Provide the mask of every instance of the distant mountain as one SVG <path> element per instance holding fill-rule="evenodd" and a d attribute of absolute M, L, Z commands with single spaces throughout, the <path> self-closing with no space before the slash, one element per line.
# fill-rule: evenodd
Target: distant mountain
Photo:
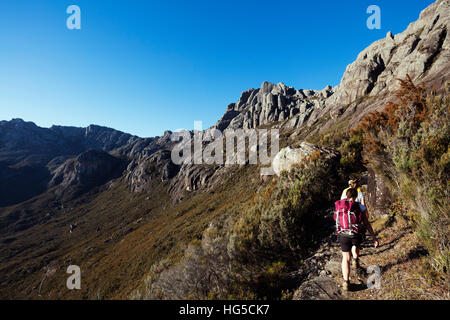
<path fill-rule="evenodd" d="M 13 119 L 12 121 L 0 121 L 0 160 L 9 164 L 17 164 L 21 162 L 33 164 L 46 164 L 55 157 L 60 156 L 70 157 L 89 149 L 101 150 L 108 152 L 128 144 L 133 144 L 140 138 L 113 129 L 92 125 L 85 128 L 58 126 L 53 126 L 50 128 L 42 128 L 37 126 L 32 122 L 26 122 L 21 119 Z"/>
<path fill-rule="evenodd" d="M 68 159 L 72 158 L 90 149 L 107 152 L 138 143 L 148 142 L 152 139 L 143 139 L 109 128 L 91 125 L 86 128 L 55 126 L 48 128 L 37 127 L 33 122 L 26 122 L 21 119 L 13 119 L 12 121 L 0 121 L 0 171 L 1 175 L 0 186 L 0 206 L 8 205 L 22 201 L 45 191 L 54 171 Z"/>

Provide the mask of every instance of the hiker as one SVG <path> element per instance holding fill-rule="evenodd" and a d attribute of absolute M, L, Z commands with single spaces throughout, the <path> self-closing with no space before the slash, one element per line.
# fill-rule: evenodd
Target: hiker
<path fill-rule="evenodd" d="M 370 223 L 368 220 L 367 208 L 357 201 L 358 194 L 357 189 L 351 188 L 346 191 L 346 199 L 335 201 L 336 212 L 335 213 L 336 229 L 342 252 L 342 272 L 344 281 L 343 286 L 344 291 L 348 291 L 350 283 L 349 280 L 351 255 L 353 255 L 352 266 L 357 272 L 360 271 L 359 260 L 359 252 L 362 241 L 362 235 L 365 231 L 366 227 L 373 239 L 374 247 L 378 248 L 378 242 Z"/>
<path fill-rule="evenodd" d="M 358 193 L 357 200 L 355 200 L 365 206 L 365 201 L 364 196 L 360 188 L 359 187 L 359 183 L 357 179 L 352 179 L 354 180 L 349 180 L 348 184 L 349 186 L 348 188 L 344 189 L 341 196 L 341 200 L 343 200 L 347 198 L 347 191 L 351 188 L 356 188 Z"/>

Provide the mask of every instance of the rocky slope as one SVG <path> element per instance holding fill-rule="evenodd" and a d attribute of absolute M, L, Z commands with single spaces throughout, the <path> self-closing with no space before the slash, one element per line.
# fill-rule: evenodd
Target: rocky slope
<path fill-rule="evenodd" d="M 42 128 L 37 126 L 32 122 L 26 122 L 21 119 L 13 119 L 12 121 L 0 121 L 0 165 L 2 176 L 0 183 L 0 206 L 9 205 L 26 200 L 47 190 L 49 186 L 54 186 L 53 182 L 48 185 L 53 178 L 59 166 L 67 166 L 65 162 L 90 149 L 107 152 L 112 152 L 126 146 L 133 146 L 148 143 L 153 139 L 143 139 L 109 128 L 93 125 L 83 128 L 56 126 L 49 128 Z M 117 156 L 123 157 L 126 153 L 117 151 Z M 15 188 L 8 188 L 12 184 Z M 133 153 L 132 149 L 128 153 Z"/>
<path fill-rule="evenodd" d="M 122 173 L 125 163 L 107 153 L 102 151 L 89 150 L 82 153 L 75 158 L 68 160 L 56 169 L 51 180 L 48 185 L 50 188 L 55 187 L 57 195 L 61 195 L 70 191 L 80 192 L 95 186 L 101 185 L 111 179 L 116 178 Z M 71 190 L 73 186 L 76 190 Z"/>

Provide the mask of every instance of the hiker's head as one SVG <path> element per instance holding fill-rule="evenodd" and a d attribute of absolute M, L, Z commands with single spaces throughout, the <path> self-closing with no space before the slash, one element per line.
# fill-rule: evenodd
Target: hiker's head
<path fill-rule="evenodd" d="M 351 189 L 348 189 L 346 193 L 347 199 L 351 199 L 355 200 L 357 198 L 358 194 L 357 189 L 353 188 L 349 188 Z"/>
<path fill-rule="evenodd" d="M 355 179 L 351 180 L 349 180 L 348 185 L 349 183 L 349 187 L 354 188 L 356 188 L 358 184 L 358 181 Z"/>

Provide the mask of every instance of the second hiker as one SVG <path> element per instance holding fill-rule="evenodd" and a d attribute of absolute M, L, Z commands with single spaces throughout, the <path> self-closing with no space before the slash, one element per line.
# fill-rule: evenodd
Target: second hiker
<path fill-rule="evenodd" d="M 352 188 L 356 189 L 358 194 L 357 197 L 356 201 L 360 203 L 365 206 L 365 201 L 364 196 L 359 186 L 359 181 L 356 179 L 352 179 L 354 180 L 349 180 L 348 184 L 349 186 L 348 188 L 344 189 L 341 196 L 341 200 L 343 200 L 347 198 L 347 191 Z"/>

